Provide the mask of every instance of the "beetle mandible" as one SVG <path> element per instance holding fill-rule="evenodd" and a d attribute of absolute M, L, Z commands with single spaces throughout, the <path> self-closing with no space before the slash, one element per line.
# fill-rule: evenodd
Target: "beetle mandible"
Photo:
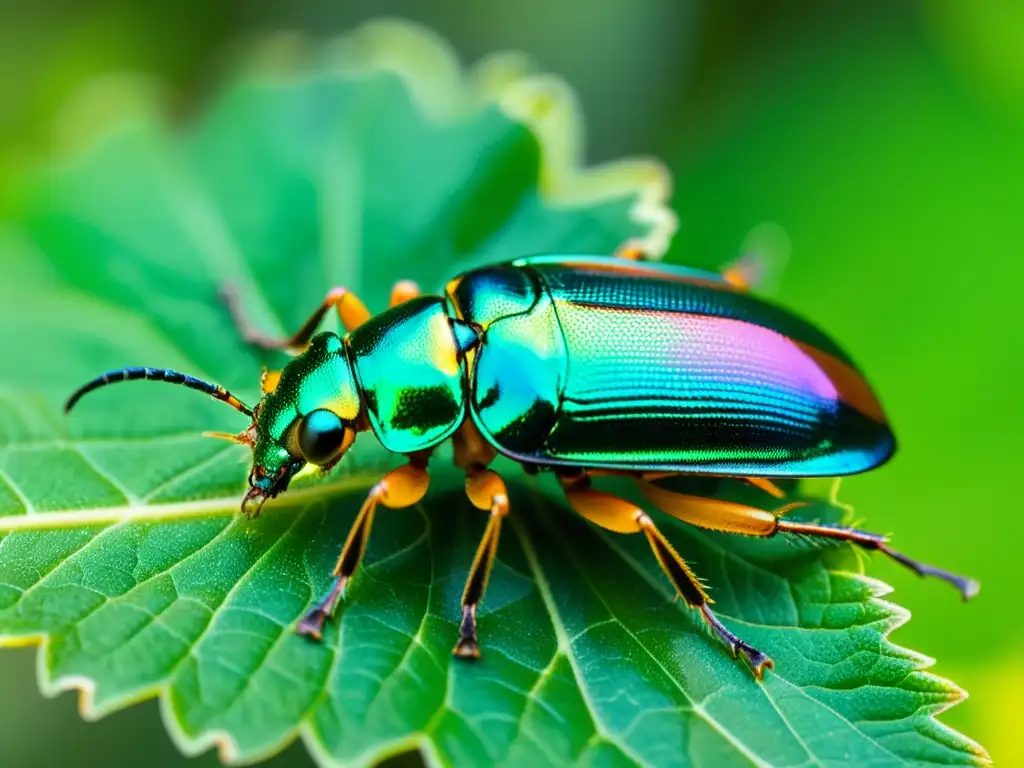
<path fill-rule="evenodd" d="M 760 680 L 772 659 L 728 630 L 711 610 L 705 589 L 645 508 L 591 487 L 592 476 L 612 474 L 634 477 L 655 509 L 702 528 L 762 537 L 785 533 L 842 540 L 885 554 L 918 573 L 949 581 L 968 599 L 978 591 L 977 581 L 920 563 L 890 548 L 886 537 L 856 529 L 786 519 L 791 503 L 770 510 L 670 491 L 651 482 L 673 475 L 715 475 L 742 479 L 778 499 L 785 495 L 771 479 L 850 475 L 875 468 L 891 458 L 896 442 L 876 395 L 847 355 L 816 327 L 748 292 L 742 268 L 716 273 L 643 261 L 633 248 L 615 256 L 534 256 L 469 271 L 449 281 L 442 296 L 422 296 L 408 280 L 396 284 L 389 309 L 374 317 L 350 290 L 333 289 L 300 330 L 288 339 L 271 339 L 248 327 L 235 294 L 224 296 L 244 339 L 261 347 L 299 351 L 282 371 L 263 374 L 263 399 L 252 409 L 219 386 L 166 369 L 127 368 L 105 374 L 79 388 L 65 404 L 68 412 L 85 393 L 114 382 L 139 379 L 159 380 L 204 391 L 251 418 L 249 428 L 236 435 L 215 434 L 251 447 L 254 460 L 241 510 L 251 518 L 308 463 L 329 471 L 352 445 L 358 433 L 370 432 L 389 450 L 408 459 L 371 487 L 342 549 L 329 591 L 297 624 L 298 633 L 319 639 L 363 556 L 378 504 L 397 509 L 416 504 L 427 493 L 430 452 L 452 438 L 455 462 L 465 472 L 467 497 L 490 516 L 465 585 L 456 657 L 479 657 L 476 616 L 496 554 L 502 520 L 510 511 L 505 481 L 488 466 L 499 453 L 531 470 L 550 469 L 557 476 L 570 506 L 593 524 L 617 533 L 642 533 L 675 590 L 735 655 L 742 655 Z M 329 310 L 334 309 L 348 334 L 314 333 Z"/>

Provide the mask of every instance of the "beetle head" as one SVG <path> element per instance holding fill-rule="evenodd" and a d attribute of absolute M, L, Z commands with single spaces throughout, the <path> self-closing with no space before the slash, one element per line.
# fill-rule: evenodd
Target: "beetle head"
<path fill-rule="evenodd" d="M 327 471 L 338 462 L 354 441 L 361 408 L 357 386 L 341 339 L 333 333 L 323 333 L 313 339 L 308 349 L 289 362 L 274 385 L 269 387 L 265 377 L 265 389 L 269 389 L 255 410 L 252 426 L 246 432 L 232 438 L 251 445 L 253 449 L 253 465 L 249 479 L 250 488 L 243 500 L 242 509 L 247 516 L 256 516 L 265 501 L 284 491 L 293 477 L 308 463 Z"/>
<path fill-rule="evenodd" d="M 249 446 L 253 452 L 253 465 L 249 475 L 249 488 L 242 501 L 242 512 L 249 517 L 256 516 L 266 501 L 287 489 L 292 478 L 308 463 L 327 470 L 334 466 L 353 443 L 361 413 L 361 403 L 355 379 L 342 340 L 333 333 L 323 333 L 314 338 L 306 351 L 292 359 L 277 377 L 264 376 L 264 397 L 253 410 L 222 387 L 172 370 L 144 368 L 127 368 L 106 373 L 82 386 L 67 401 L 64 411 L 69 412 L 83 395 L 102 386 L 128 380 L 156 380 L 196 389 L 226 403 L 252 419 L 249 428 L 238 434 L 214 432 L 205 434 Z"/>

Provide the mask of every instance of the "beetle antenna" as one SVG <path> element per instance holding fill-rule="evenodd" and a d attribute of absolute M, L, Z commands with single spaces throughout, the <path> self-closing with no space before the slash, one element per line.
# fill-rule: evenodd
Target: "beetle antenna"
<path fill-rule="evenodd" d="M 83 396 L 92 391 L 107 385 L 124 381 L 141 380 L 163 381 L 169 383 L 184 386 L 205 393 L 216 399 L 226 403 L 243 414 L 253 418 L 253 410 L 221 386 L 212 384 L 185 374 L 171 370 L 135 367 L 128 367 L 108 372 L 84 384 L 70 396 L 64 407 L 65 413 L 69 413 Z"/>

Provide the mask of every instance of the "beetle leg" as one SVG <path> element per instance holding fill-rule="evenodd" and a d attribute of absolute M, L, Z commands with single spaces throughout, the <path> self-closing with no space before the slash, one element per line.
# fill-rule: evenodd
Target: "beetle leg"
<path fill-rule="evenodd" d="M 712 631 L 730 650 L 735 658 L 740 653 L 750 665 L 757 679 L 763 679 L 764 670 L 775 666 L 770 658 L 729 631 L 709 608 L 711 600 L 691 569 L 643 510 L 625 499 L 590 489 L 585 477 L 579 480 L 570 480 L 565 489 L 566 497 L 572 507 L 585 518 L 603 528 L 619 533 L 644 533 L 658 562 L 678 593 L 689 607 L 696 609 Z"/>
<path fill-rule="evenodd" d="M 305 348 L 329 310 L 335 309 L 344 328 L 349 331 L 353 330 L 370 318 L 370 314 L 364 303 L 352 292 L 342 287 L 333 288 L 300 329 L 288 338 L 277 338 L 269 336 L 252 326 L 245 316 L 240 299 L 234 287 L 228 286 L 221 290 L 221 298 L 227 306 L 234 322 L 241 336 L 247 343 L 266 349 L 288 350 Z"/>
<path fill-rule="evenodd" d="M 476 618 L 477 608 L 484 595 L 498 548 L 502 518 L 510 511 L 505 484 L 495 472 L 478 466 L 468 471 L 465 487 L 467 495 L 473 505 L 479 509 L 490 511 L 490 518 L 478 548 L 463 592 L 459 639 L 453 651 L 454 656 L 470 659 L 479 658 L 480 652 L 477 635 Z"/>
<path fill-rule="evenodd" d="M 641 483 L 644 492 L 659 509 L 683 521 L 703 528 L 731 533 L 767 537 L 783 532 L 847 541 L 867 550 L 880 551 L 920 575 L 937 577 L 955 586 L 966 601 L 978 593 L 979 585 L 976 580 L 916 561 L 891 548 L 886 536 L 851 528 L 778 519 L 787 512 L 804 504 L 797 502 L 785 505 L 771 512 L 729 501 L 680 494 L 649 483 Z"/>
<path fill-rule="evenodd" d="M 346 585 L 358 567 L 365 552 L 378 503 L 390 508 L 404 508 L 414 505 L 422 499 L 429 487 L 429 477 L 425 466 L 412 462 L 390 472 L 374 485 L 363 504 L 356 519 L 351 528 L 340 556 L 333 571 L 333 581 L 328 592 L 299 622 L 296 629 L 297 633 L 319 640 L 322 636 L 324 624 L 332 616 L 345 592 Z"/>
<path fill-rule="evenodd" d="M 787 494 L 772 481 L 766 478 L 754 477 L 746 477 L 742 479 L 753 487 L 757 488 L 774 497 L 782 500 Z"/>
<path fill-rule="evenodd" d="M 888 544 L 888 536 L 863 531 L 858 529 L 792 521 L 779 520 L 777 531 L 848 541 L 864 549 L 879 551 L 923 577 L 930 576 L 938 578 L 951 584 L 959 590 L 963 599 L 967 600 L 976 596 L 981 587 L 977 580 L 950 572 L 915 560 L 891 548 Z"/>
<path fill-rule="evenodd" d="M 261 378 L 261 391 L 265 394 L 269 394 L 276 390 L 278 383 L 279 383 L 282 371 L 271 371 L 265 368 L 262 373 Z"/>
<path fill-rule="evenodd" d="M 393 285 L 390 296 L 389 307 L 393 307 L 401 304 L 411 299 L 421 295 L 421 289 L 416 283 L 410 280 L 400 280 Z"/>

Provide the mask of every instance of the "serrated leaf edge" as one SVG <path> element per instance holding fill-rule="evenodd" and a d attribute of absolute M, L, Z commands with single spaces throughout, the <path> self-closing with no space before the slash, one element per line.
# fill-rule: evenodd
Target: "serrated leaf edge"
<path fill-rule="evenodd" d="M 899 604 L 881 598 L 894 592 L 894 587 L 865 573 L 865 563 L 870 559 L 868 553 L 852 545 L 847 545 L 853 552 L 860 567 L 858 571 L 831 569 L 832 574 L 849 576 L 868 587 L 871 592 L 870 603 L 888 614 L 884 630 L 881 634 L 884 643 L 903 654 L 914 666 L 914 672 L 926 680 L 940 685 L 950 691 L 950 700 L 925 708 L 927 713 L 945 735 L 961 740 L 979 761 L 978 765 L 991 764 L 991 758 L 983 746 L 973 739 L 940 721 L 938 716 L 968 698 L 968 692 L 952 680 L 927 671 L 937 663 L 935 658 L 898 644 L 891 639 L 891 634 L 911 620 L 912 613 Z M 842 478 L 834 478 L 828 497 L 829 503 L 843 510 L 843 519 L 848 525 L 854 520 L 855 510 L 853 506 L 838 499 Z"/>

